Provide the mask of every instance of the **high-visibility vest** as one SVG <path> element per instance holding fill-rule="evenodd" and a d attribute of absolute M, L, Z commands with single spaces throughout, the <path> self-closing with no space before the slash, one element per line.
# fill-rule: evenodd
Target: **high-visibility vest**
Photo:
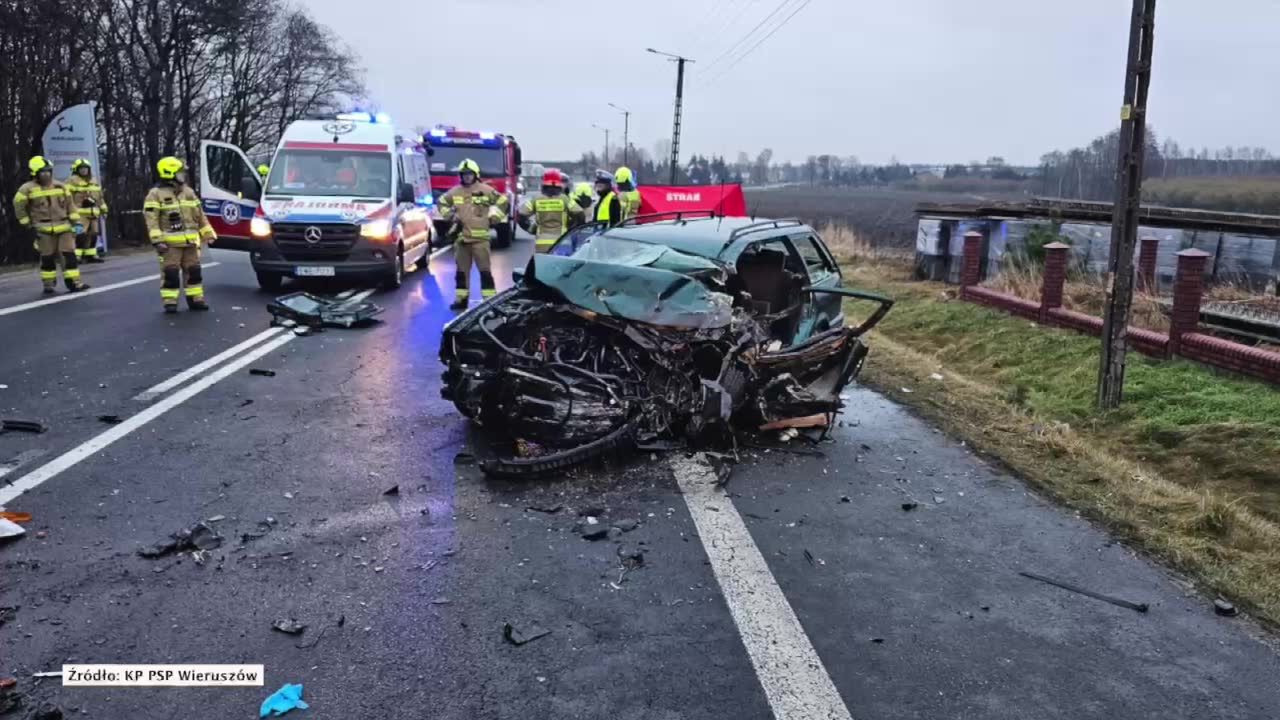
<path fill-rule="evenodd" d="M 595 221 L 608 222 L 612 221 L 611 212 L 611 207 L 612 203 L 616 198 L 616 194 L 611 191 L 599 200 L 596 209 Z"/>

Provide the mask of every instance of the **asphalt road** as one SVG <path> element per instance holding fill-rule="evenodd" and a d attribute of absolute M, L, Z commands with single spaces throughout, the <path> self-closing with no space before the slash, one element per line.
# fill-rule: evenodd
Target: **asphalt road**
<path fill-rule="evenodd" d="M 1248 618 L 1222 618 L 1182 580 L 1136 555 L 1082 519 L 1056 508 L 886 399 L 854 389 L 841 426 L 819 455 L 748 450 L 724 489 L 711 487 L 700 459 L 646 455 L 540 483 L 489 482 L 467 461 L 477 438 L 439 393 L 438 341 L 453 290 L 451 257 L 443 254 L 396 292 L 371 296 L 387 309 L 376 327 L 299 337 L 273 333 L 245 257 L 212 251 L 205 276 L 212 314 L 161 315 L 153 257 L 116 258 L 85 273 L 98 289 L 137 279 L 138 283 L 41 306 L 35 273 L 0 276 L 0 415 L 47 422 L 47 434 L 0 433 L 0 505 L 34 515 L 27 536 L 0 546 L 0 606 L 18 607 L 0 627 L 0 676 L 14 676 L 29 708 L 56 701 L 70 717 L 142 720 L 255 717 L 261 700 L 284 683 L 303 683 L 310 710 L 290 713 L 301 718 L 920 718 L 1280 718 L 1280 662 L 1268 639 Z M 266 665 L 264 688 L 71 688 L 32 676 L 67 663 L 252 663 Z M 226 539 L 200 565 L 188 554 L 146 560 L 136 551 L 204 518 Z M 1023 569 L 1151 606 L 1142 614 L 1024 578 Z M 633 529 L 592 543 L 574 531 L 587 517 Z M 499 284 L 528 260 L 528 240 L 499 255 Z M 503 640 L 504 623 L 524 633 L 551 632 L 520 647 Z M 279 618 L 308 624 L 301 636 L 271 630 Z M 187 369 L 243 344 L 217 364 L 183 376 Z M 644 563 L 624 573 L 618 551 Z M 32 490 L 11 499 L 11 488 L 37 482 Z"/>

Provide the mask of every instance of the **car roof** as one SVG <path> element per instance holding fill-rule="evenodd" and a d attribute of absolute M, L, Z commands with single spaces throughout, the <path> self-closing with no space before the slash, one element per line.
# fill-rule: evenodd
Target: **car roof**
<path fill-rule="evenodd" d="M 394 151 L 397 139 L 397 132 L 394 125 L 383 123 L 372 123 L 357 121 L 315 120 L 299 120 L 290 124 L 286 129 L 280 141 L 280 147 L 285 148 L 291 143 L 328 144 L 339 150 L 352 145 L 363 145 L 368 146 L 381 145 L 389 151 Z M 337 125 L 343 126 L 344 131 L 338 135 L 338 142 L 334 142 L 335 135 L 331 129 Z"/>
<path fill-rule="evenodd" d="M 611 237 L 664 245 L 678 251 L 712 259 L 731 259 L 739 253 L 730 251 L 734 245 L 739 249 L 752 241 L 812 230 L 808 226 L 793 220 L 780 220 L 740 217 L 699 217 L 689 219 L 673 220 L 621 226 L 610 229 L 604 235 Z M 733 237 L 735 231 L 758 226 L 761 232 L 750 232 Z"/>

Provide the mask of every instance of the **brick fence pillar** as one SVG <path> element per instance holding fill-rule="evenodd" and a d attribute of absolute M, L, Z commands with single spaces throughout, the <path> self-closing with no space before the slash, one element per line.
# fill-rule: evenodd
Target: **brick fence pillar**
<path fill-rule="evenodd" d="M 1177 253 L 1177 262 L 1170 327 L 1170 354 L 1178 354 L 1182 334 L 1194 332 L 1198 329 L 1201 303 L 1204 285 L 1203 275 L 1209 254 L 1198 249 L 1187 249 Z"/>
<path fill-rule="evenodd" d="M 1141 239 L 1138 266 L 1138 276 L 1137 281 L 1139 290 L 1148 293 L 1156 293 L 1158 289 L 1156 274 L 1159 239 L 1154 237 L 1145 237 Z"/>
<path fill-rule="evenodd" d="M 1064 286 L 1070 250 L 1072 246 L 1059 242 L 1055 242 L 1044 245 L 1045 258 L 1041 292 L 1040 317 L 1042 322 L 1047 321 L 1049 310 L 1062 307 Z"/>
<path fill-rule="evenodd" d="M 960 277 L 960 283 L 961 287 L 977 285 L 981 281 L 982 269 L 982 244 L 983 238 L 980 232 L 970 231 L 964 235 L 963 253 Z"/>

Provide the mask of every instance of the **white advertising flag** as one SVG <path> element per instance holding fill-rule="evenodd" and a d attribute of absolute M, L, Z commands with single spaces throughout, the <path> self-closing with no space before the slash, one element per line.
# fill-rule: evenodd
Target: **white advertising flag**
<path fill-rule="evenodd" d="M 97 152 L 98 146 L 94 103 L 85 103 L 70 107 L 54 116 L 45 130 L 42 140 L 43 156 L 53 164 L 54 177 L 64 181 L 70 176 L 72 163 L 77 159 L 82 158 L 89 160 L 99 184 L 104 182 Z M 106 246 L 105 227 L 100 231 L 102 247 Z"/>

